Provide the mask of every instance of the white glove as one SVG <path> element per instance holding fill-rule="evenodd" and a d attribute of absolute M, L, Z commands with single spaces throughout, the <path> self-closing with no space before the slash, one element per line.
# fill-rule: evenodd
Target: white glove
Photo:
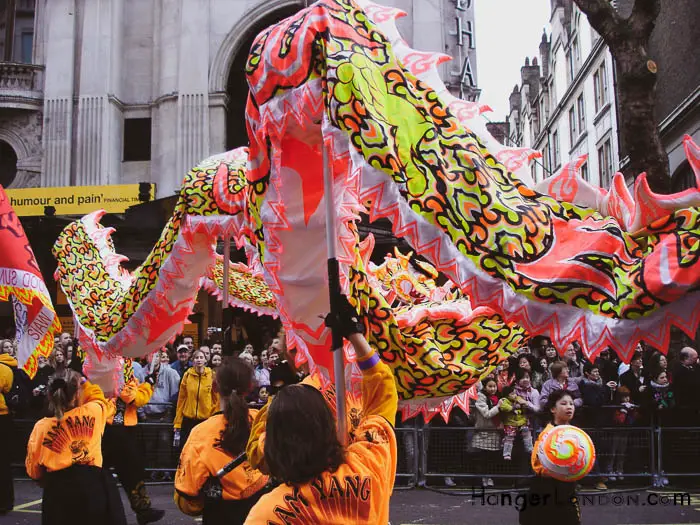
<path fill-rule="evenodd" d="M 178 448 L 179 448 L 180 444 L 180 429 L 175 429 L 174 432 L 173 447 Z"/>

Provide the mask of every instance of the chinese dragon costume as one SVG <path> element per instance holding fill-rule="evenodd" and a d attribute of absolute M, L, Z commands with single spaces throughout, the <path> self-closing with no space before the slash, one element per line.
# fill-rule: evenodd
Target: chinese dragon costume
<path fill-rule="evenodd" d="M 79 325 L 81 345 L 89 349 L 86 371 L 108 383 L 120 356 L 136 357 L 161 347 L 180 333 L 201 286 L 220 297 L 223 284 L 222 259 L 215 252 L 216 240 L 229 235 L 248 255 L 248 264 L 233 265 L 229 288 L 230 304 L 266 315 L 278 315 L 299 361 L 306 361 L 323 376 L 331 375 L 330 332 L 321 319 L 329 310 L 326 238 L 326 204 L 332 204 L 342 290 L 365 319 L 368 339 L 393 370 L 406 414 L 448 412 L 455 402 L 465 407 L 467 390 L 532 335 L 548 334 L 558 349 L 578 340 L 589 359 L 608 346 L 627 360 L 640 339 L 666 350 L 672 325 L 694 335 L 700 318 L 700 189 L 667 196 L 653 195 L 641 174 L 632 197 L 619 173 L 609 192 L 589 186 L 577 174 L 576 163 L 538 186 L 528 176 L 526 163 L 538 154 L 528 150 L 503 148 L 486 131 L 479 106 L 453 97 L 439 79 L 436 67 L 448 57 L 412 50 L 401 38 L 394 23 L 401 11 L 358 0 L 322 0 L 260 33 L 252 47 L 245 70 L 250 90 L 246 114 L 250 146 L 206 159 L 185 176 L 174 213 L 146 261 L 132 273 L 123 270 L 99 211 L 67 226 L 56 243 L 57 277 L 70 302 Z M 394 236 L 404 239 L 429 266 L 398 252 L 378 267 L 368 262 L 373 238 L 359 239 L 357 224 L 360 214 L 390 220 Z M 699 150 L 689 139 L 685 147 L 700 182 Z M 324 167 L 331 172 L 332 188 L 324 186 Z M 438 275 L 448 282 L 437 286 Z"/>

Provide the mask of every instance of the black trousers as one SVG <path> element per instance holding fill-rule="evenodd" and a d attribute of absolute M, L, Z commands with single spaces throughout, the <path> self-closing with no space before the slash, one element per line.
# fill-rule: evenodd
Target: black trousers
<path fill-rule="evenodd" d="M 183 417 L 180 433 L 180 447 L 183 448 L 193 428 L 197 425 L 206 420 L 202 419 L 194 419 L 186 417 Z"/>
<path fill-rule="evenodd" d="M 79 465 L 75 465 L 66 469 L 46 474 L 43 480 L 44 488 L 42 506 L 42 525 L 127 525 L 123 507 L 115 484 L 109 472 L 98 467 Z"/>
<path fill-rule="evenodd" d="M 243 525 L 250 511 L 262 496 L 270 491 L 272 487 L 268 486 L 263 489 L 249 498 L 241 500 L 217 500 L 206 498 L 204 508 L 202 520 L 202 525 Z"/>
<path fill-rule="evenodd" d="M 581 525 L 580 507 L 575 492 L 576 483 L 559 481 L 545 476 L 535 476 L 531 481 L 530 487 L 527 493 L 527 500 L 519 512 L 519 525 Z"/>
<path fill-rule="evenodd" d="M 0 452 L 0 512 L 6 512 L 12 509 L 14 505 L 14 493 L 11 466 L 11 451 L 15 448 L 13 444 L 14 432 L 14 426 L 12 420 L 12 415 L 0 415 Z"/>
<path fill-rule="evenodd" d="M 105 468 L 111 467 L 115 469 L 120 482 L 129 495 L 140 482 L 145 480 L 145 471 L 142 453 L 138 443 L 136 426 L 108 425 L 107 424 L 105 430 L 102 449 Z"/>

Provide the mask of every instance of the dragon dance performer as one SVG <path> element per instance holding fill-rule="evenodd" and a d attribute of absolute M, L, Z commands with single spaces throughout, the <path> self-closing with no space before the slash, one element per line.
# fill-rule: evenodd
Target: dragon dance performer
<path fill-rule="evenodd" d="M 523 506 L 520 515 L 519 521 L 521 525 L 539 525 L 553 523 L 560 525 L 580 525 L 581 521 L 580 506 L 575 492 L 577 484 L 573 481 L 561 481 L 549 476 L 538 455 L 542 438 L 555 426 L 570 424 L 575 412 L 574 399 L 567 390 L 558 390 L 551 394 L 547 402 L 546 411 L 551 415 L 552 421 L 541 433 L 534 445 L 531 457 L 531 463 L 535 476 L 532 480 L 527 497 L 528 505 Z"/>
<path fill-rule="evenodd" d="M 160 520 L 164 516 L 165 511 L 153 508 L 145 486 L 145 470 L 141 450 L 139 446 L 136 426 L 138 422 L 137 410 L 148 403 L 153 393 L 153 387 L 157 380 L 157 371 L 147 376 L 144 383 L 139 384 L 134 374 L 130 359 L 125 359 L 123 368 L 124 384 L 117 396 L 108 400 L 110 408 L 103 444 L 103 450 L 106 466 L 114 468 L 127 495 L 132 509 L 136 513 L 138 525 L 143 525 Z"/>
<path fill-rule="evenodd" d="M 203 515 L 203 525 L 234 525 L 243 523 L 251 508 L 269 488 L 269 477 L 250 466 L 245 451 L 249 436 L 252 420 L 258 412 L 248 408 L 245 398 L 252 388 L 253 369 L 245 362 L 237 357 L 226 360 L 217 370 L 214 386 L 220 397 L 220 411 L 193 429 L 182 451 L 175 480 L 175 502 L 182 512 L 192 516 Z"/>
<path fill-rule="evenodd" d="M 126 520 L 117 489 L 108 471 L 103 469 L 102 442 L 109 406 L 100 388 L 84 380 L 73 368 L 56 373 L 48 387 L 49 409 L 54 415 L 39 420 L 35 425 L 28 443 L 25 464 L 27 472 L 31 478 L 40 482 L 43 488 L 42 507 L 42 525 L 126 525 Z"/>
<path fill-rule="evenodd" d="M 356 431 L 354 441 L 346 448 L 338 441 L 335 418 L 320 390 L 306 384 L 290 385 L 280 390 L 265 410 L 260 411 L 254 422 L 248 446 L 248 455 L 253 465 L 269 472 L 280 485 L 262 498 L 251 510 L 245 525 L 282 525 L 286 523 L 312 523 L 320 525 L 334 525 L 340 523 L 367 524 L 387 524 L 389 517 L 389 502 L 395 480 L 397 447 L 393 423 L 397 411 L 398 397 L 394 378 L 389 368 L 371 348 L 362 334 L 364 326 L 355 319 L 346 306 L 344 315 L 330 321 L 353 345 L 362 374 L 362 418 Z"/>

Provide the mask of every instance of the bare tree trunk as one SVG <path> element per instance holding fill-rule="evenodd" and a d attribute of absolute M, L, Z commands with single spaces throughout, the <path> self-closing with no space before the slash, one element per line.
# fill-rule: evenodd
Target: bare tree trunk
<path fill-rule="evenodd" d="M 636 0 L 630 18 L 623 19 L 608 0 L 574 0 L 594 28 L 601 36 L 608 46 L 617 66 L 618 79 L 617 94 L 620 119 L 619 123 L 621 138 L 630 158 L 630 170 L 635 177 L 645 171 L 652 190 L 659 193 L 667 193 L 670 188 L 670 175 L 668 157 L 662 143 L 655 117 L 655 104 L 657 77 L 657 69 L 647 50 L 649 39 L 660 10 L 660 0 Z"/>

